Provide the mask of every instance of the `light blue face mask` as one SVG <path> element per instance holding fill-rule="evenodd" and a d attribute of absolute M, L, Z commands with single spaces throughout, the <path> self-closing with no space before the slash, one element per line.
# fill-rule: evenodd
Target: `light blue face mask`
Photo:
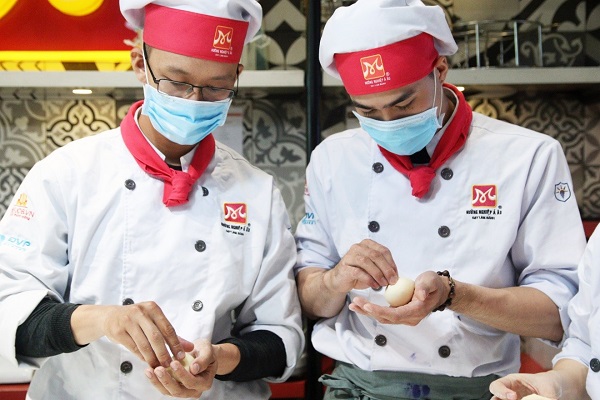
<path fill-rule="evenodd" d="M 358 119 L 363 130 L 365 130 L 378 145 L 393 153 L 400 155 L 411 155 L 421 150 L 431 141 L 437 130 L 442 126 L 443 114 L 438 117 L 438 107 L 435 107 L 435 99 L 437 92 L 437 79 L 434 71 L 434 102 L 431 108 L 421 113 L 407 117 L 391 121 L 382 121 L 362 116 L 353 110 L 353 113 Z"/>
<path fill-rule="evenodd" d="M 182 145 L 192 145 L 198 143 L 218 127 L 224 124 L 232 99 L 213 102 L 199 101 L 180 98 L 160 93 L 152 86 L 145 84 L 144 89 L 145 99 L 142 108 L 142 113 L 148 116 L 154 128 L 169 140 Z"/>

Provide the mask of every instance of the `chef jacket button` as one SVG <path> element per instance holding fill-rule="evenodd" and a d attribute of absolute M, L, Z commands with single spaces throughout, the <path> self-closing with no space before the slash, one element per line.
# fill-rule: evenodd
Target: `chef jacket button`
<path fill-rule="evenodd" d="M 378 292 L 382 290 L 383 288 L 381 285 L 380 287 L 373 289 L 373 290 Z"/>
<path fill-rule="evenodd" d="M 375 343 L 379 346 L 385 346 L 387 342 L 387 338 L 383 335 L 380 334 L 375 337 Z"/>
<path fill-rule="evenodd" d="M 438 230 L 439 237 L 440 236 L 444 238 L 448 237 L 450 234 L 450 229 L 446 226 L 441 226 Z"/>
<path fill-rule="evenodd" d="M 374 232 L 378 232 L 380 228 L 380 226 L 378 222 L 376 221 L 370 221 L 368 227 L 369 231 Z"/>
<path fill-rule="evenodd" d="M 438 349 L 438 353 L 440 357 L 444 358 L 448 358 L 450 356 L 451 352 L 450 348 L 448 346 L 444 345 Z"/>
<path fill-rule="evenodd" d="M 206 244 L 204 241 L 200 240 L 198 240 L 195 244 L 195 248 L 198 252 L 202 252 L 206 250 Z"/>
<path fill-rule="evenodd" d="M 379 173 L 383 172 L 384 168 L 383 164 L 379 162 L 377 162 L 372 165 L 372 170 L 377 173 Z"/>
<path fill-rule="evenodd" d="M 201 311 L 203 309 L 203 305 L 202 301 L 198 300 L 197 300 L 193 302 L 192 308 L 193 310 L 199 312 L 197 311 Z"/>
<path fill-rule="evenodd" d="M 209 192 L 209 191 L 206 187 L 202 186 L 203 197 L 204 196 L 208 196 Z"/>
<path fill-rule="evenodd" d="M 441 172 L 441 175 L 444 180 L 448 180 L 452 179 L 453 175 L 453 173 L 452 169 L 448 168 L 444 168 Z"/>
<path fill-rule="evenodd" d="M 121 362 L 120 369 L 122 373 L 127 374 L 131 372 L 133 368 L 133 367 L 132 363 L 128 361 Z"/>
<path fill-rule="evenodd" d="M 123 305 L 125 306 L 134 304 L 134 301 L 130 298 L 125 298 L 122 302 Z"/>
<path fill-rule="evenodd" d="M 125 187 L 129 190 L 134 190 L 136 188 L 136 184 L 133 180 L 129 179 L 128 178 L 125 182 Z"/>
<path fill-rule="evenodd" d="M 600 370 L 600 360 L 597 358 L 592 358 L 590 362 L 590 367 L 593 372 L 599 372 Z"/>

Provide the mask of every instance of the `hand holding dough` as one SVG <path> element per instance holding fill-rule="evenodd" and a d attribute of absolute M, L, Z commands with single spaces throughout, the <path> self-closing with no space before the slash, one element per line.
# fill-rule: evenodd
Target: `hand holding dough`
<path fill-rule="evenodd" d="M 532 394 L 522 398 L 522 400 L 552 400 L 552 399 L 542 396 L 536 394 Z"/>
<path fill-rule="evenodd" d="M 181 360 L 178 360 L 182 365 L 186 371 L 190 372 L 190 369 L 191 365 L 195 358 L 194 357 L 191 353 L 185 353 L 185 358 Z M 174 372 L 171 367 L 167 367 L 167 371 L 175 380 L 179 381 L 175 375 Z"/>
<path fill-rule="evenodd" d="M 397 283 L 393 285 L 388 286 L 385 291 L 384 297 L 389 304 L 393 307 L 397 307 L 405 305 L 411 300 L 414 292 L 415 286 L 414 281 L 408 278 L 403 277 L 399 277 Z"/>

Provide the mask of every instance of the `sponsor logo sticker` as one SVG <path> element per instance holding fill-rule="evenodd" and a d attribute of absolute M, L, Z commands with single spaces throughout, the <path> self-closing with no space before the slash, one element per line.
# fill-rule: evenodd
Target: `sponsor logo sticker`
<path fill-rule="evenodd" d="M 558 201 L 565 202 L 571 197 L 571 191 L 569 186 L 568 183 L 567 183 L 560 182 L 555 185 L 555 197 Z"/>
<path fill-rule="evenodd" d="M 9 216 L 30 220 L 35 216 L 35 212 L 28 207 L 28 202 L 29 200 L 27 194 L 21 193 L 15 202 L 14 206 L 10 208 L 9 212 Z"/>

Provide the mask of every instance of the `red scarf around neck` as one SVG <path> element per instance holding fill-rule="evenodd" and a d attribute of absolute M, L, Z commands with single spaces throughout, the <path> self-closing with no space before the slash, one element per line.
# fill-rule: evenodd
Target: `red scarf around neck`
<path fill-rule="evenodd" d="M 470 106 L 466 101 L 462 93 L 454 86 L 444 82 L 443 86 L 453 91 L 458 98 L 458 102 L 454 116 L 436 147 L 428 165 L 421 165 L 414 167 L 409 156 L 397 155 L 379 146 L 381 153 L 395 169 L 408 177 L 410 181 L 412 189 L 412 195 L 418 198 L 423 198 L 429 190 L 432 181 L 435 176 L 435 171 L 442 165 L 455 153 L 462 148 L 468 136 L 472 119 L 472 110 Z"/>
<path fill-rule="evenodd" d="M 143 101 L 138 101 L 131 106 L 126 116 L 121 123 L 122 136 L 126 146 L 141 168 L 150 175 L 164 181 L 163 203 L 168 207 L 177 206 L 187 203 L 189 194 L 194 184 L 208 166 L 215 152 L 215 141 L 212 133 L 203 139 L 197 147 L 187 172 L 179 171 L 170 168 L 163 159 L 161 159 L 140 130 L 135 121 L 135 114 L 138 108 L 142 106 Z"/>

